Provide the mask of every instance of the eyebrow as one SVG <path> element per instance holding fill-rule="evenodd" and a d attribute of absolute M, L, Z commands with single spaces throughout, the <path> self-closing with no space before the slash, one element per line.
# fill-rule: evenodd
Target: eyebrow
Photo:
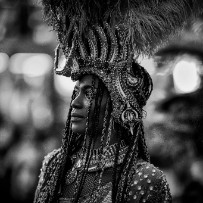
<path fill-rule="evenodd" d="M 92 85 L 85 85 L 87 84 L 83 85 L 80 87 L 80 85 L 76 85 L 75 88 L 76 89 L 80 89 L 78 88 L 85 89 L 92 88 Z"/>

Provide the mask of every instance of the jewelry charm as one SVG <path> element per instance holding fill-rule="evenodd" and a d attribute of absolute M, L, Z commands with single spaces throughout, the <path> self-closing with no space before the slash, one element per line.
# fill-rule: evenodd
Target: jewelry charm
<path fill-rule="evenodd" d="M 68 185 L 74 182 L 76 179 L 78 172 L 78 170 L 80 170 L 82 166 L 82 162 L 83 163 L 81 159 L 79 159 L 75 164 L 72 169 L 67 172 L 66 179 L 66 184 Z"/>
<path fill-rule="evenodd" d="M 76 169 L 73 168 L 70 172 L 69 170 L 66 176 L 66 184 L 69 185 L 75 181 L 78 173 Z"/>
<path fill-rule="evenodd" d="M 140 121 L 140 119 L 137 112 L 131 108 L 129 103 L 128 101 L 126 110 L 124 110 L 121 116 L 123 123 L 129 127 L 130 127 L 130 131 L 133 136 L 133 131 L 134 123 L 138 121 Z"/>

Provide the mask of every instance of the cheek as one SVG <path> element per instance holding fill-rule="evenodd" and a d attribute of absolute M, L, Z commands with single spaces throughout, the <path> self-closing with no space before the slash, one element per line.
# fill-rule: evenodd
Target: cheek
<path fill-rule="evenodd" d="M 79 122 L 73 122 L 71 126 L 73 132 L 75 133 L 84 134 L 86 129 L 86 119 L 83 120 Z"/>
<path fill-rule="evenodd" d="M 84 101 L 84 107 L 87 111 L 89 109 L 91 102 L 90 100 L 86 99 Z"/>

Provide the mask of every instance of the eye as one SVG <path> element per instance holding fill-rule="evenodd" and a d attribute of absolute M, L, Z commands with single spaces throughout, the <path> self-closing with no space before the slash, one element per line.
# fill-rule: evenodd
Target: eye
<path fill-rule="evenodd" d="M 91 88 L 90 88 L 86 90 L 85 93 L 86 98 L 89 100 L 93 99 L 95 94 L 93 89 Z"/>

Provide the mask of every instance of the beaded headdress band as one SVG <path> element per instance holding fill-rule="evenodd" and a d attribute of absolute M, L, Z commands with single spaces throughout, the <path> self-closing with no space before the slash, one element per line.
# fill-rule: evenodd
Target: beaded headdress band
<path fill-rule="evenodd" d="M 156 48 L 175 30 L 183 23 L 186 18 L 200 8 L 199 4 L 203 4 L 198 0 L 179 0 L 181 1 L 173 0 L 169 1 L 165 0 L 151 0 L 145 1 L 135 0 L 131 1 L 125 0 L 121 1 L 111 0 L 90 0 L 86 1 L 78 0 L 43 0 L 45 15 L 49 23 L 56 31 L 58 35 L 59 44 L 56 50 L 55 71 L 58 74 L 70 77 L 74 80 L 78 80 L 81 75 L 88 74 L 95 74 L 102 80 L 110 92 L 113 108 L 112 116 L 114 117 L 115 121 L 120 123 L 127 128 L 133 133 L 134 124 L 142 119 L 142 108 L 146 103 L 151 93 L 152 87 L 152 82 L 148 73 L 133 59 L 135 54 L 137 58 L 140 55 L 151 55 Z M 61 49 L 66 59 L 66 64 L 61 71 L 58 65 L 60 54 Z"/>

